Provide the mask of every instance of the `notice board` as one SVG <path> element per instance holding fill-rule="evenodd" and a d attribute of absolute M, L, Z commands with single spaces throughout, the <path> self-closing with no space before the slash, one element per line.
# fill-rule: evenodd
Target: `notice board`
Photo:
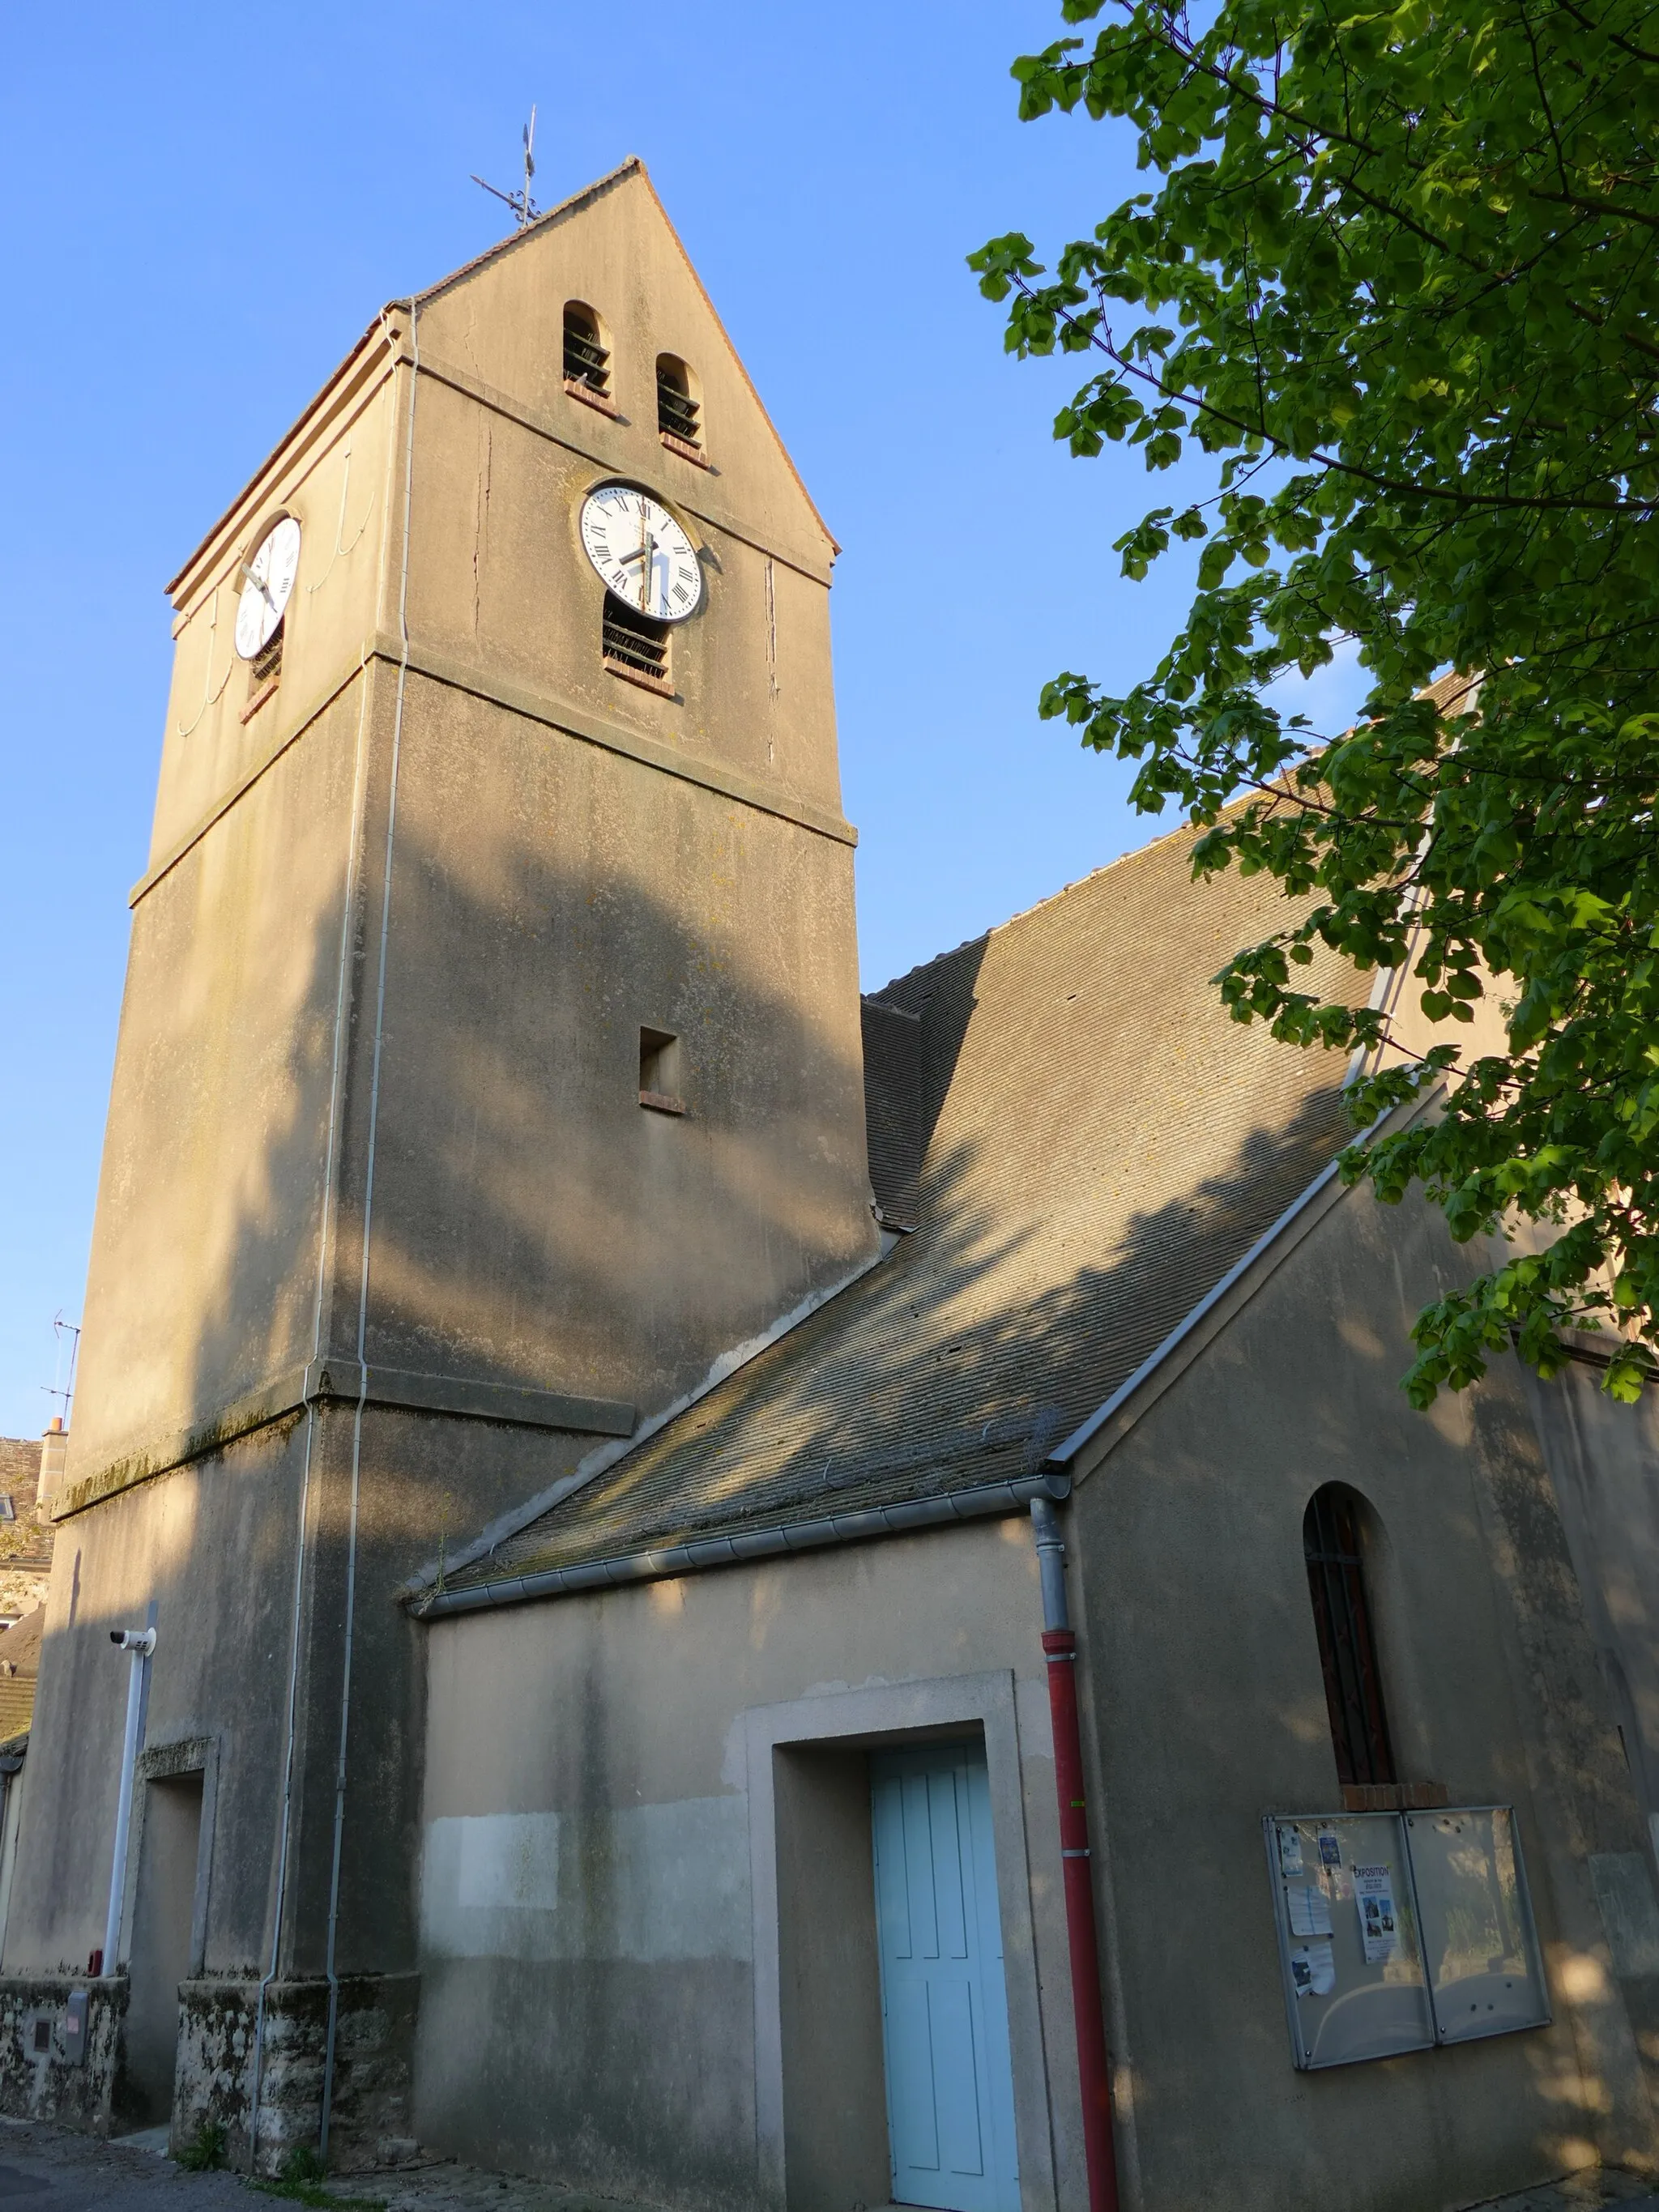
<path fill-rule="evenodd" d="M 1511 1809 L 1486 1806 L 1392 1814 L 1270 1815 L 1264 1823 L 1294 2063 L 1304 2069 L 1344 2064 L 1539 2025 L 1550 2016 Z"/>
<path fill-rule="evenodd" d="M 1550 2015 L 1512 1811 L 1499 1807 L 1414 1811 L 1404 1818 L 1438 2040 L 1445 2044 L 1544 2024 Z"/>

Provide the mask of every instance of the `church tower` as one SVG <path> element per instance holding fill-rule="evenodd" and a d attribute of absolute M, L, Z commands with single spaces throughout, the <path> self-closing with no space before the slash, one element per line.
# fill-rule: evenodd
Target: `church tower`
<path fill-rule="evenodd" d="M 80 1976 L 92 2008 L 87 2095 L 139 2118 L 198 2112 L 206 2079 L 243 2152 L 256 2124 L 262 2164 L 325 2133 L 337 2163 L 398 2136 L 417 1990 L 414 1930 L 422 1652 L 398 1593 L 481 1529 L 501 1532 L 604 1463 L 762 1336 L 875 1258 L 862 1097 L 850 830 L 841 813 L 828 632 L 830 540 L 638 162 L 633 161 L 424 294 L 386 308 L 171 585 L 177 648 L 149 869 L 139 884 L 95 1228 L 85 1338 L 3 1974 Z M 128 1666 L 108 1632 L 155 1625 L 112 1958 L 99 1960 L 111 1883 Z"/>

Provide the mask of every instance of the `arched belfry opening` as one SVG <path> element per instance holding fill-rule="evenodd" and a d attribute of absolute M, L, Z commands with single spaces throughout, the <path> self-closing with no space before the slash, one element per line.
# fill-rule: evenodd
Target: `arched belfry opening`
<path fill-rule="evenodd" d="M 1397 1778 L 1365 1571 L 1365 1524 L 1369 1510 L 1358 1492 L 1338 1482 L 1316 1491 L 1306 1508 L 1304 1522 L 1304 1552 L 1339 1780 L 1344 1786 L 1392 1784 Z"/>
<path fill-rule="evenodd" d="M 703 444 L 703 434 L 701 386 L 694 373 L 686 362 L 672 354 L 662 353 L 657 356 L 656 369 L 659 431 L 663 439 L 677 447 L 700 453 Z"/>
<path fill-rule="evenodd" d="M 611 398 L 611 347 L 598 312 L 581 301 L 571 300 L 564 305 L 562 334 L 562 369 L 566 387 L 575 386 L 584 396 L 607 401 Z"/>

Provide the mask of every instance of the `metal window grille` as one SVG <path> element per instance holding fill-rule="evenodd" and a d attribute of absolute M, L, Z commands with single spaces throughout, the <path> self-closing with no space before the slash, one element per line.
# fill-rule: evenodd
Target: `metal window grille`
<path fill-rule="evenodd" d="M 282 662 L 285 621 L 279 622 L 270 638 L 252 657 L 250 665 L 252 683 L 257 688 L 279 674 Z"/>
<path fill-rule="evenodd" d="M 660 680 L 667 678 L 668 626 L 637 611 L 608 592 L 604 605 L 602 644 L 605 658 L 640 674 Z"/>
<path fill-rule="evenodd" d="M 659 430 L 690 445 L 701 445 L 700 404 L 691 397 L 687 374 L 682 365 L 664 356 L 657 363 L 657 383 Z"/>
<path fill-rule="evenodd" d="M 1374 1636 L 1364 1583 L 1358 1501 L 1350 1493 L 1333 1484 L 1319 1490 L 1310 1503 L 1304 1518 L 1304 1551 L 1339 1779 L 1344 1784 L 1392 1784 L 1396 1779 Z"/>
<path fill-rule="evenodd" d="M 610 387 L 610 351 L 601 343 L 597 324 L 590 315 L 574 307 L 566 307 L 563 325 L 563 375 L 567 380 L 581 384 L 598 396 L 608 398 Z"/>

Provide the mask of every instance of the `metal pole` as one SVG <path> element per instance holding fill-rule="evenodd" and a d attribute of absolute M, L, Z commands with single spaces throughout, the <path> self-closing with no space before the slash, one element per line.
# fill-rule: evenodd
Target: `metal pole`
<path fill-rule="evenodd" d="M 153 1626 L 142 1631 L 110 1631 L 112 1642 L 131 1656 L 113 1853 L 101 1967 L 106 1976 L 115 1972 L 137 1747 L 146 1670 L 157 1638 Z"/>
<path fill-rule="evenodd" d="M 1065 1550 L 1053 1505 L 1047 1498 L 1033 1498 L 1030 1507 L 1040 1567 L 1045 1623 L 1042 1642 L 1046 1658 L 1054 1741 L 1054 1764 L 1090 2212 L 1118 2212 L 1119 2200 L 1109 2067 L 1092 1885 L 1076 1684 L 1076 1637 L 1070 1626 L 1064 1578 Z"/>

